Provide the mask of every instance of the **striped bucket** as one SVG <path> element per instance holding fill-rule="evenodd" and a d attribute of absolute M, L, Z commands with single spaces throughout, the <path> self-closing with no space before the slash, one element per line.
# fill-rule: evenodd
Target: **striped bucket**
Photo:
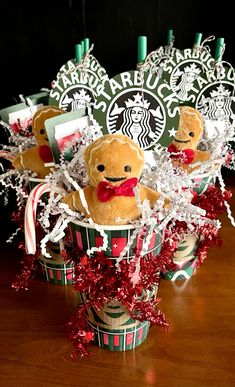
<path fill-rule="evenodd" d="M 213 174 L 212 176 L 211 173 L 208 172 L 203 174 L 194 176 L 192 179 L 194 186 L 193 190 L 199 194 L 200 195 L 206 192 L 206 191 L 210 185 L 214 185 L 216 181 L 216 176 Z"/>
<path fill-rule="evenodd" d="M 74 267 L 73 263 L 66 263 L 62 258 L 60 254 L 59 244 L 54 244 L 48 251 L 53 258 L 46 258 L 42 255 L 39 259 L 39 263 L 44 276 L 45 281 L 55 284 L 64 285 L 73 284 L 74 272 Z"/>
<path fill-rule="evenodd" d="M 162 270 L 162 277 L 167 280 L 173 281 L 178 280 L 186 280 L 190 278 L 196 271 L 196 267 L 197 257 L 196 258 L 195 253 L 197 246 L 198 238 L 190 235 L 185 238 L 185 240 L 180 243 L 174 255 L 173 261 L 176 265 L 178 269 L 175 271 Z"/>
<path fill-rule="evenodd" d="M 120 255 L 124 248 L 125 248 L 135 229 L 135 225 L 124 225 L 120 226 L 102 226 L 108 238 L 108 246 L 105 252 L 104 250 L 104 255 L 116 262 L 116 260 Z M 80 221 L 75 221 L 72 223 L 70 223 L 70 232 L 73 242 L 77 246 L 79 250 L 87 251 L 93 247 L 99 247 L 103 245 L 103 238 L 99 232 L 91 225 L 87 223 Z M 153 232 L 150 242 L 148 246 L 148 252 L 145 254 L 152 253 L 155 255 L 159 254 L 161 249 L 162 235 L 157 233 Z M 132 259 L 135 255 L 134 251 L 139 237 L 137 234 L 137 237 L 134 241 L 132 245 L 125 256 L 125 258 Z M 143 244 L 146 240 L 146 236 L 143 242 Z"/>
<path fill-rule="evenodd" d="M 93 330 L 95 344 L 102 348 L 114 351 L 122 351 L 131 350 L 143 343 L 148 334 L 150 323 L 147 321 L 141 322 L 130 317 L 128 309 L 117 300 L 113 300 L 112 302 L 108 303 L 100 310 L 92 308 L 88 309 L 87 314 L 88 323 Z M 152 292 L 145 293 L 146 299 L 149 299 L 153 294 L 157 294 L 157 288 Z M 87 301 L 86 295 L 82 294 L 81 297 L 83 302 Z"/>
<path fill-rule="evenodd" d="M 92 308 L 88 309 L 87 314 L 88 323 L 93 329 L 95 342 L 99 347 L 115 351 L 123 351 L 130 350 L 141 344 L 147 336 L 150 323 L 147 321 L 141 322 L 132 318 L 129 313 L 128 309 L 115 299 L 108 303 L 100 310 Z M 136 229 L 134 225 L 123 225 L 121 226 L 101 226 L 108 237 L 108 246 L 104 254 L 109 259 L 115 264 L 121 253 Z M 79 221 L 70 224 L 70 230 L 73 241 L 78 248 L 85 251 L 94 247 L 98 247 L 103 245 L 103 238 L 96 229 L 92 225 Z M 146 255 L 152 253 L 156 255 L 160 253 L 162 242 L 162 235 L 158 233 L 153 232 Z M 135 255 L 134 250 L 138 242 L 139 234 L 136 238 L 123 259 L 132 259 Z M 157 287 L 151 292 L 144 292 L 141 298 L 145 297 L 146 300 L 156 296 L 157 292 Z M 81 294 L 84 303 L 89 298 L 89 294 Z M 146 242 L 146 235 L 143 242 Z"/>

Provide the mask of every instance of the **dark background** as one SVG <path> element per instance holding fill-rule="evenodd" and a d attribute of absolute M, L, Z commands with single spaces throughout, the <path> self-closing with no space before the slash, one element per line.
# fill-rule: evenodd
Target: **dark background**
<path fill-rule="evenodd" d="M 0 63 L 0 108 L 9 106 L 17 102 L 19 94 L 27 95 L 38 92 L 42 86 L 49 88 L 59 69 L 67 60 L 74 57 L 74 45 L 85 37 L 89 37 L 95 45 L 94 54 L 107 71 L 110 77 L 123 71 L 135 68 L 137 60 L 137 36 L 142 35 L 148 36 L 148 48 L 149 52 L 166 43 L 167 29 L 173 28 L 175 36 L 175 47 L 182 49 L 193 45 L 196 32 L 203 32 L 203 39 L 213 34 L 217 37 L 225 37 L 226 49 L 223 59 L 229 61 L 235 66 L 234 36 L 233 27 L 235 23 L 231 5 L 231 1 L 225 0 L 217 6 L 215 1 L 169 0 L 50 0 L 23 1 L 1 0 L 0 5 L 0 48 L 1 52 Z M 11 233 L 9 229 L 15 230 L 14 225 L 10 225 L 9 208 L 13 210 L 15 199 L 13 198 L 7 208 L 1 206 L 2 198 L 0 202 L 0 223 L 3 229 L 0 233 L 0 240 L 4 241 Z M 215 50 L 215 42 L 211 42 L 212 55 Z M 0 142 L 4 141 L 1 133 Z"/>
<path fill-rule="evenodd" d="M 193 46 L 195 32 L 203 32 L 203 38 L 213 34 L 217 37 L 225 37 L 226 47 L 224 59 L 230 61 L 234 66 L 235 58 L 233 39 L 234 12 L 232 12 L 231 1 L 225 0 L 217 6 L 215 1 L 169 0 L 55 0 L 18 1 L 1 1 L 0 9 L 1 63 L 0 77 L 1 91 L 0 108 L 13 104 L 12 98 L 21 93 L 25 95 L 36 92 L 42 87 L 49 87 L 58 70 L 66 61 L 74 56 L 74 45 L 85 37 L 89 37 L 91 41 L 95 43 L 94 53 L 97 58 L 111 76 L 123 71 L 135 68 L 137 57 L 137 36 L 142 35 L 148 36 L 148 51 L 155 49 L 160 45 L 166 44 L 166 35 L 169 28 L 173 28 L 175 35 L 175 46 L 182 49 Z M 216 43 L 210 44 L 213 54 Z"/>

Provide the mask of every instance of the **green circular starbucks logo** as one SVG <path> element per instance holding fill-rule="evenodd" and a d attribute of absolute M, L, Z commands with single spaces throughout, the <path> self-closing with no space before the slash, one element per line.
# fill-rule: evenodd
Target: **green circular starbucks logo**
<path fill-rule="evenodd" d="M 89 56 L 85 62 L 84 60 L 84 70 L 76 68 L 75 60 L 68 61 L 66 65 L 62 66 L 56 80 L 50 93 L 49 102 L 50 105 L 58 106 L 67 111 L 74 111 L 80 108 L 86 107 L 94 105 L 95 98 L 103 84 L 108 78 L 106 71 L 100 66 L 98 62 L 93 56 Z"/>
<path fill-rule="evenodd" d="M 235 97 L 233 96 L 234 92 L 234 83 L 227 81 L 217 81 L 207 85 L 199 94 L 196 101 L 196 108 L 198 109 L 205 119 L 209 120 L 220 121 L 224 121 L 230 124 L 234 123 L 235 117 Z"/>
<path fill-rule="evenodd" d="M 139 71 L 123 72 L 105 83 L 104 88 L 98 96 L 93 113 L 95 118 L 101 126 L 101 129 L 104 134 L 109 133 L 113 134 L 116 133 L 125 134 L 139 144 L 142 149 L 151 149 L 158 143 L 165 146 L 169 144 L 174 133 L 178 126 L 178 117 L 179 113 L 178 102 L 169 85 L 163 82 L 153 74 L 147 73 L 140 75 Z"/>
<path fill-rule="evenodd" d="M 106 70 L 102 67 L 98 61 L 94 56 L 90 54 L 85 60 L 84 63 L 85 72 L 86 71 L 98 78 L 102 82 L 106 82 L 104 81 L 108 80 L 108 76 Z M 72 71 L 76 71 L 76 59 L 72 59 L 62 66 L 61 67 L 58 73 L 56 78 L 59 79 L 61 78 L 62 74 L 65 74 Z"/>
<path fill-rule="evenodd" d="M 155 74 L 156 76 L 161 77 L 164 70 L 165 66 L 170 58 L 171 57 L 172 57 L 177 50 L 176 48 L 168 46 L 161 46 L 155 51 L 151 53 L 148 57 L 148 63 L 146 66 L 146 70 L 144 71 L 148 71 Z"/>
<path fill-rule="evenodd" d="M 212 68 L 214 61 L 209 52 L 196 50 L 192 49 L 186 49 L 182 51 L 176 51 L 173 57 L 168 60 L 164 68 L 163 77 L 170 85 L 172 89 L 181 103 L 194 104 L 196 99 L 197 94 L 199 93 L 200 89 L 196 83 L 197 79 L 203 72 L 208 70 Z"/>

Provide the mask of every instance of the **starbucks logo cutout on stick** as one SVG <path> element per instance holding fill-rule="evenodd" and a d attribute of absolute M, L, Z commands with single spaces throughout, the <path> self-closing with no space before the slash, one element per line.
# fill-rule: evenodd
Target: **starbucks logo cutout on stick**
<path fill-rule="evenodd" d="M 89 54 L 84 60 L 84 67 L 86 71 L 92 75 L 94 75 L 102 82 L 104 82 L 109 79 L 106 70 L 102 67 L 98 61 L 93 55 Z M 63 74 L 68 74 L 69 72 L 76 71 L 76 61 L 75 59 L 71 59 L 65 64 L 61 67 L 58 73 L 56 79 L 60 79 Z"/>
<path fill-rule="evenodd" d="M 72 71 L 68 73 L 63 73 L 60 78 L 55 81 L 52 89 L 50 93 L 49 102 L 50 105 L 57 106 L 69 112 L 74 111 L 82 107 L 93 106 L 96 96 L 99 92 L 100 88 L 103 88 L 102 83 L 97 74 L 88 69 L 81 71 Z"/>
<path fill-rule="evenodd" d="M 141 148 L 146 150 L 153 148 L 158 143 L 166 147 L 172 139 L 171 139 L 178 127 L 179 112 L 178 101 L 168 84 L 164 82 L 153 74 L 147 73 L 140 75 L 139 71 L 131 71 L 119 74 L 105 83 L 104 87 L 97 99 L 94 110 L 94 117 L 98 122 L 104 134 L 110 133 L 112 134 L 116 133 L 125 134 L 139 144 Z"/>
<path fill-rule="evenodd" d="M 149 71 L 150 73 L 154 73 L 156 76 L 161 77 L 165 67 L 168 61 L 174 54 L 177 50 L 176 48 L 169 46 L 161 46 L 155 51 L 154 51 L 148 55 L 145 61 L 143 62 L 142 67 L 143 71 Z"/>
<path fill-rule="evenodd" d="M 204 74 L 203 81 L 204 79 L 204 86 L 200 92 L 197 97 L 195 106 L 207 120 L 224 121 L 231 125 L 235 119 L 235 107 L 234 78 L 234 74 L 233 69 L 229 69 L 227 68 L 222 71 L 220 75 L 220 79 L 216 79 L 216 75 L 209 73 Z"/>
<path fill-rule="evenodd" d="M 170 85 L 172 89 L 181 103 L 185 103 L 190 104 L 194 106 L 197 94 L 201 91 L 196 85 L 196 81 L 200 74 L 208 70 L 212 69 L 213 64 L 214 60 L 209 52 L 205 50 L 201 51 L 197 49 L 186 49 L 182 51 L 176 51 L 172 58 L 170 58 L 167 62 L 162 76 Z"/>

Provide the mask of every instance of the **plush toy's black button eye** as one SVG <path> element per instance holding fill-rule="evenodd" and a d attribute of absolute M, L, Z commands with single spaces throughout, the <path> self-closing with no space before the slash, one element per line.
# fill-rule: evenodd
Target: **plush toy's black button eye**
<path fill-rule="evenodd" d="M 124 167 L 124 171 L 127 172 L 131 172 L 131 166 L 127 165 Z"/>
<path fill-rule="evenodd" d="M 97 166 L 97 170 L 101 172 L 103 172 L 105 170 L 105 166 L 101 164 Z"/>
<path fill-rule="evenodd" d="M 190 132 L 189 135 L 189 136 L 194 137 L 195 133 L 194 135 L 194 132 Z"/>
<path fill-rule="evenodd" d="M 43 130 L 42 128 L 40 131 L 40 135 L 41 133 L 43 135 L 45 132 L 44 128 Z"/>

